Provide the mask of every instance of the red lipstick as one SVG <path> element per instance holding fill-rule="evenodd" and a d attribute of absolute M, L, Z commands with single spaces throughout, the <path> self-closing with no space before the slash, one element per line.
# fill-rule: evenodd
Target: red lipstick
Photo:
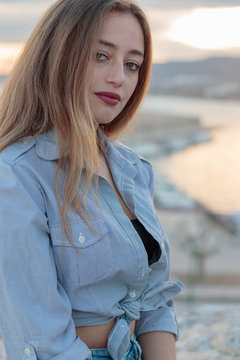
<path fill-rule="evenodd" d="M 114 106 L 118 104 L 118 103 L 121 99 L 120 95 L 116 93 L 108 92 L 96 92 L 95 94 L 104 102 L 109 105 L 110 105 Z"/>

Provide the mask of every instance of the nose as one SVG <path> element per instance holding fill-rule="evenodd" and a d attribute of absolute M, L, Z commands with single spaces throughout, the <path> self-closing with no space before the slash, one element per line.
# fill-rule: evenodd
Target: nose
<path fill-rule="evenodd" d="M 109 66 L 107 76 L 106 78 L 108 83 L 110 83 L 115 87 L 121 87 L 123 84 L 125 76 L 124 71 L 124 66 L 122 63 L 115 61 L 117 62 L 114 62 Z"/>

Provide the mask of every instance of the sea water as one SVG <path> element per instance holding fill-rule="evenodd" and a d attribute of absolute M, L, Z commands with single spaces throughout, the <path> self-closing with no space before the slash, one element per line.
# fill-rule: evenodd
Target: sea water
<path fill-rule="evenodd" d="M 175 184 L 193 198 L 205 205 L 211 210 L 218 213 L 228 213 L 236 211 L 240 211 L 240 102 L 234 101 L 230 101 L 203 99 L 198 99 L 182 97 L 160 96 L 152 95 L 147 97 L 143 105 L 143 111 L 157 113 L 169 114 L 183 116 L 198 117 L 202 126 L 208 128 L 212 137 L 212 141 L 191 147 L 183 151 L 159 159 L 159 170 L 171 180 Z"/>

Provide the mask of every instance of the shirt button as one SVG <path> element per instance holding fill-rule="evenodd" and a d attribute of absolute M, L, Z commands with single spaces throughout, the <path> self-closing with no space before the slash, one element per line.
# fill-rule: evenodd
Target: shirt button
<path fill-rule="evenodd" d="M 32 355 L 31 354 L 31 351 L 29 347 L 25 347 L 24 349 L 24 353 L 28 356 Z"/>
<path fill-rule="evenodd" d="M 135 298 L 137 295 L 137 291 L 135 290 L 131 290 L 133 291 L 130 291 L 129 295 L 131 298 Z"/>
<path fill-rule="evenodd" d="M 85 237 L 82 235 L 80 235 L 78 239 L 79 243 L 84 243 L 85 241 Z"/>

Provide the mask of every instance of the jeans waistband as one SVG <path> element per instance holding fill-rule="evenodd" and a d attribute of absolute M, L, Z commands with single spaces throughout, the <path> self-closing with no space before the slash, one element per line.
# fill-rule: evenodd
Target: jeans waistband
<path fill-rule="evenodd" d="M 125 354 L 122 358 L 121 360 L 141 360 L 141 348 L 139 344 L 136 339 L 135 335 L 132 335 L 131 340 L 130 338 L 129 346 Z M 119 360 L 111 356 L 107 348 L 102 348 L 104 349 L 91 349 L 91 360 L 104 360 L 102 359 L 108 360 L 112 359 L 115 360 Z"/>

